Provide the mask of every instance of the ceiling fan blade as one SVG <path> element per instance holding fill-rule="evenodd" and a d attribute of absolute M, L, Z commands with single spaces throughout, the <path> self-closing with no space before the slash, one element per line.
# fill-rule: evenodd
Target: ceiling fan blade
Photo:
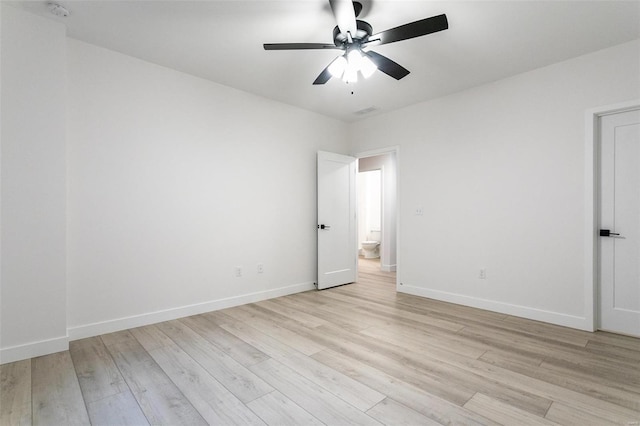
<path fill-rule="evenodd" d="M 295 50 L 318 49 L 340 49 L 334 44 L 310 43 L 264 43 L 263 46 L 265 50 Z"/>
<path fill-rule="evenodd" d="M 418 37 L 429 34 L 448 29 L 448 21 L 446 15 L 442 14 L 403 25 L 375 34 L 369 37 L 369 42 L 362 45 L 379 45 L 386 44 Z"/>
<path fill-rule="evenodd" d="M 402 79 L 411 72 L 400 65 L 388 58 L 373 51 L 369 51 L 364 53 L 377 67 L 380 71 L 398 80 Z"/>
<path fill-rule="evenodd" d="M 346 36 L 347 33 L 351 33 L 352 37 L 357 33 L 357 27 L 354 6 L 352 0 L 329 0 L 330 5 L 339 28 L 342 34 Z"/>
<path fill-rule="evenodd" d="M 331 79 L 332 75 L 329 71 L 328 69 L 331 64 L 328 65 L 320 74 L 313 83 L 313 85 L 319 85 L 324 84 Z"/>

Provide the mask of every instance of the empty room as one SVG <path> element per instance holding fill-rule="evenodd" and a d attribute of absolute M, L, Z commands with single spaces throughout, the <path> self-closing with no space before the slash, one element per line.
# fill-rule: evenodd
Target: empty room
<path fill-rule="evenodd" d="M 639 425 L 640 413 L 640 1 L 201 0 L 0 1 L 0 425 L 322 425 Z"/>

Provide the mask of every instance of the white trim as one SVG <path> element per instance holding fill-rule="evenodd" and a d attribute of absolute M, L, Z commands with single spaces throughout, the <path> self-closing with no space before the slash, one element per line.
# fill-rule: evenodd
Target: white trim
<path fill-rule="evenodd" d="M 365 158 L 377 156 L 386 154 L 395 153 L 397 154 L 400 150 L 400 148 L 397 144 L 396 146 L 392 146 L 384 148 L 377 149 L 360 152 L 353 155 L 355 157 L 359 159 L 361 158 Z"/>
<path fill-rule="evenodd" d="M 544 322 L 588 331 L 591 331 L 591 325 L 588 318 L 570 315 L 523 306 L 479 298 L 458 294 L 435 290 L 403 284 L 398 288 L 398 292 L 424 297 L 457 304 L 491 311 Z"/>
<path fill-rule="evenodd" d="M 584 258 L 585 264 L 584 271 L 585 275 L 584 288 L 585 298 L 584 302 L 585 322 L 589 327 L 584 329 L 595 332 L 599 327 L 599 285 L 598 274 L 599 268 L 598 249 L 599 205 L 598 189 L 599 175 L 598 169 L 599 155 L 599 119 L 603 116 L 623 112 L 640 108 L 640 99 L 593 108 L 586 111 L 585 118 L 585 226 L 584 231 L 585 243 Z"/>
<path fill-rule="evenodd" d="M 396 264 L 390 265 L 382 264 L 381 266 L 381 270 L 387 272 L 395 272 L 397 268 L 397 266 Z"/>
<path fill-rule="evenodd" d="M 61 336 L 61 337 L 34 342 L 0 349 L 0 364 L 4 364 L 50 354 L 68 350 L 69 348 L 69 340 L 68 336 Z"/>
<path fill-rule="evenodd" d="M 218 310 L 237 306 L 315 289 L 313 281 L 279 288 L 221 299 L 175 308 L 95 323 L 69 328 L 68 333 L 70 341 L 152 324 Z"/>
<path fill-rule="evenodd" d="M 73 327 L 67 330 L 68 335 L 56 338 L 0 349 L 0 364 L 8 363 L 64 351 L 69 349 L 69 342 L 75 340 L 161 322 L 203 313 L 260 301 L 315 289 L 313 281 L 289 286 L 222 299 L 138 315 Z"/>

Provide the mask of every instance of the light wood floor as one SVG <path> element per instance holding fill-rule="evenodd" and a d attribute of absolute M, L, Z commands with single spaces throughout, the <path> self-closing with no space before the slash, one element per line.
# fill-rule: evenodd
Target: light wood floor
<path fill-rule="evenodd" d="M 72 342 L 68 351 L 1 366 L 0 424 L 48 424 L 55 425 L 94 424 L 210 424 L 329 425 L 366 424 L 413 425 L 460 424 L 491 424 L 640 425 L 640 340 L 606 333 L 588 333 L 394 292 L 394 274 L 379 272 L 371 262 L 363 261 L 359 283 L 318 292 L 314 291 Z"/>

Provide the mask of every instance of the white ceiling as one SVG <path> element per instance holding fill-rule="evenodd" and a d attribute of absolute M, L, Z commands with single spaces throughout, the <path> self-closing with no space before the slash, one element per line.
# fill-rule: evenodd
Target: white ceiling
<path fill-rule="evenodd" d="M 261 43 L 302 42 L 332 43 L 332 32 L 335 22 L 327 0 L 130 1 L 96 0 L 84 1 L 59 0 L 71 13 L 66 19 L 49 14 L 45 1 L 18 1 L 9 3 L 65 24 L 71 37 L 229 86 L 346 121 L 352 121 L 459 91 L 635 39 L 640 37 L 640 1 L 437 1 L 363 0 L 364 9 L 359 18 L 370 23 L 376 32 L 445 12 L 449 21 L 449 30 L 414 39 L 377 47 L 373 49 L 397 62 L 412 72 L 399 82 L 377 71 L 370 79 L 348 85 L 337 79 L 330 80 L 326 85 L 313 86 L 312 82 L 340 51 L 264 51 Z M 361 116 L 355 112 L 375 106 L 376 111 Z"/>

